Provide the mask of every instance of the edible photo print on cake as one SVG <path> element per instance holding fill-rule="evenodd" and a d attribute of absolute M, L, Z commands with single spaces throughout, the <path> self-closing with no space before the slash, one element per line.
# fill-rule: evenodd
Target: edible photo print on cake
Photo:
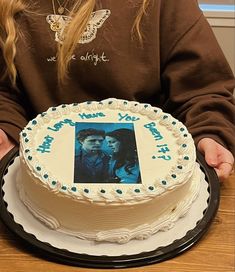
<path fill-rule="evenodd" d="M 74 176 L 74 183 L 120 183 L 124 184 L 141 183 L 141 176 L 137 151 L 135 132 L 133 123 L 101 123 L 77 122 L 75 128 L 75 143 Z"/>

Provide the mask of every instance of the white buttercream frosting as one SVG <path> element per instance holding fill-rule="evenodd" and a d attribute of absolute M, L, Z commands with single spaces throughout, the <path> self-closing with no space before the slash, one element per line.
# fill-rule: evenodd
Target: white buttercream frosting
<path fill-rule="evenodd" d="M 133 239 L 144 239 L 158 231 L 173 225 L 178 218 L 187 211 L 198 192 L 200 178 L 196 164 L 196 154 L 193 139 L 185 126 L 180 122 L 160 109 L 147 104 L 116 99 L 107 99 L 99 102 L 94 101 L 77 104 L 62 105 L 48 109 L 45 113 L 40 114 L 27 125 L 21 133 L 20 140 L 20 156 L 22 173 L 21 198 L 35 216 L 52 228 L 60 229 L 84 239 L 102 240 L 123 243 Z M 141 176 L 141 183 L 135 184 L 107 183 L 74 183 L 75 129 L 75 123 L 95 123 L 116 123 L 123 124 L 132 123 L 134 128 Z M 87 118 L 81 118 L 81 114 L 86 114 Z M 44 152 L 39 151 L 43 143 Z M 171 212 L 175 206 L 180 207 Z M 181 208 L 183 202 L 187 204 Z M 165 218 L 162 222 L 159 218 Z"/>

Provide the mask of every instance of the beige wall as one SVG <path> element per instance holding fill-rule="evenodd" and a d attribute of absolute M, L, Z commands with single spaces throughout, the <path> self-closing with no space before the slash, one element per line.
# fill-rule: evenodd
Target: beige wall
<path fill-rule="evenodd" d="M 235 28 L 231 27 L 220 27 L 214 26 L 212 28 L 221 47 L 224 53 L 226 58 L 230 65 L 232 69 L 234 74 L 235 74 Z"/>
<path fill-rule="evenodd" d="M 219 44 L 220 45 L 229 64 L 235 76 L 235 13 L 233 12 L 223 12 L 221 11 L 217 12 L 209 11 L 205 11 L 204 14 L 206 17 L 209 23 L 210 24 Z M 234 97 L 235 95 L 235 90 L 234 92 Z"/>

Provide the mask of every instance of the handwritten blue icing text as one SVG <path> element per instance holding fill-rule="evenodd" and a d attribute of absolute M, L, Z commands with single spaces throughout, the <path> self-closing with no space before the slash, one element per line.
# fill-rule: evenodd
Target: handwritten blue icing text
<path fill-rule="evenodd" d="M 156 141 L 163 139 L 163 137 L 159 131 L 158 130 L 156 126 L 156 123 L 152 122 L 151 123 L 145 124 L 144 127 L 148 129 L 149 129 L 149 130 L 153 136 Z"/>
<path fill-rule="evenodd" d="M 117 121 L 129 121 L 127 122 L 131 121 L 133 122 L 139 120 L 140 120 L 140 118 L 128 115 L 129 114 L 122 115 L 124 114 L 118 113 L 118 116 L 119 120 Z"/>
<path fill-rule="evenodd" d="M 94 118 L 105 117 L 105 114 L 101 112 L 96 112 L 98 113 L 87 113 L 77 114 L 83 119 L 89 119 Z"/>
<path fill-rule="evenodd" d="M 48 135 L 44 137 L 44 141 L 43 142 L 36 150 L 42 153 L 50 153 L 51 145 L 51 144 L 54 139 L 54 138 Z"/>
<path fill-rule="evenodd" d="M 153 156 L 153 159 L 159 158 L 160 159 L 166 160 L 167 161 L 171 160 L 171 156 L 169 154 L 170 150 L 167 144 L 161 144 L 163 145 L 158 145 L 156 146 L 158 150 L 157 149 L 158 154 L 157 156 Z"/>
<path fill-rule="evenodd" d="M 70 119 L 64 119 L 64 120 L 57 123 L 52 127 L 49 127 L 46 129 L 54 131 L 59 131 L 63 126 L 63 125 L 67 124 L 71 126 L 75 126 L 77 124 Z"/>

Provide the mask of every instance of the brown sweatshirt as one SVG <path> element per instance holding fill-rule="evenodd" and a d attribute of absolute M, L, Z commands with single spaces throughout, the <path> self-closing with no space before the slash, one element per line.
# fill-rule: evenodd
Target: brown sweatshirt
<path fill-rule="evenodd" d="M 235 105 L 232 93 L 235 83 L 231 70 L 208 24 L 195 0 L 152 0 L 147 12 L 141 23 L 141 29 L 143 36 L 143 46 L 135 39 L 131 38 L 131 31 L 141 0 L 102 0 L 94 12 L 86 32 L 80 40 L 78 47 L 75 51 L 70 64 L 70 78 L 63 87 L 58 86 L 56 72 L 56 50 L 58 42 L 62 42 L 63 36 L 63 30 L 55 31 L 53 23 L 59 21 L 63 26 L 71 19 L 66 15 L 61 17 L 53 13 L 52 2 L 48 0 L 39 0 L 37 8 L 38 15 L 30 15 L 18 14 L 16 19 L 21 32 L 17 45 L 17 53 L 15 61 L 18 74 L 17 86 L 18 90 L 12 88 L 7 80 L 0 82 L 0 127 L 17 142 L 19 138 L 19 133 L 29 120 L 49 107 L 65 103 L 71 103 L 89 100 L 98 100 L 110 97 L 122 98 L 151 104 L 157 106 L 170 113 L 184 123 L 192 134 L 196 142 L 203 137 L 211 137 L 231 150 L 235 155 Z M 5 68 L 1 50 L 0 53 L 0 71 L 2 74 Z"/>

